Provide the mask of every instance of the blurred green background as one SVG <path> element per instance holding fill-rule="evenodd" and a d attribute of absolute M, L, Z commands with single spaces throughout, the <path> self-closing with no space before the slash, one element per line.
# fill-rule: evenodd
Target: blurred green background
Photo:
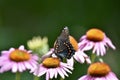
<path fill-rule="evenodd" d="M 110 48 L 107 52 L 108 54 L 103 57 L 105 62 L 109 64 L 112 69 L 112 71 L 116 73 L 117 77 L 119 77 L 120 79 L 120 64 L 119 60 L 120 54 L 120 32 L 119 28 L 120 24 L 120 0 L 59 0 L 33 0 L 35 1 L 29 0 L 0 0 L 0 51 L 4 50 L 8 50 L 11 47 L 16 47 L 16 48 L 23 44 L 26 46 L 26 42 L 34 36 L 43 36 L 41 37 L 47 36 L 49 40 L 49 43 L 50 47 L 53 47 L 54 42 L 57 37 L 65 26 L 69 26 L 70 34 L 76 38 L 76 40 L 80 40 L 78 39 L 89 29 L 94 27 L 102 29 L 112 41 L 114 45 L 118 48 L 114 51 Z M 74 80 L 78 79 L 82 75 L 86 74 L 88 65 L 76 63 L 75 68 L 72 75 L 70 73 L 70 77 L 66 78 L 65 80 Z M 13 80 L 15 74 L 14 74 L 10 72 L 6 72 L 2 74 L 0 74 L 0 80 Z M 22 74 L 22 80 L 33 80 L 32 74 L 30 74 L 26 70 L 26 72 Z"/>

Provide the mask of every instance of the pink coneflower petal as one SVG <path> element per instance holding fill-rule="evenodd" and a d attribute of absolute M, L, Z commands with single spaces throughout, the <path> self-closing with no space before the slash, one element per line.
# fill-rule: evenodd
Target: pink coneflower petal
<path fill-rule="evenodd" d="M 93 48 L 93 44 L 95 43 L 90 42 L 88 43 L 87 43 L 83 49 L 83 51 L 92 49 Z"/>
<path fill-rule="evenodd" d="M 28 62 L 24 62 L 25 67 L 29 69 L 31 69 L 32 68 L 30 64 Z"/>
<path fill-rule="evenodd" d="M 84 63 L 85 60 L 83 56 L 81 56 L 77 55 L 77 52 L 74 56 L 74 57 L 78 62 L 83 63 Z"/>
<path fill-rule="evenodd" d="M 54 69 L 50 69 L 49 72 L 51 80 L 54 76 L 56 74 L 54 73 Z"/>
<path fill-rule="evenodd" d="M 24 72 L 25 68 L 26 69 L 23 63 L 20 62 L 19 64 Z"/>
<path fill-rule="evenodd" d="M 4 55 L 8 56 L 9 55 L 8 51 L 3 51 L 2 50 L 1 55 Z M 2 56 L 2 57 L 3 57 L 4 56 Z"/>
<path fill-rule="evenodd" d="M 17 72 L 17 68 L 18 70 L 17 66 L 18 68 L 17 63 L 13 62 L 13 63 L 12 67 L 13 65 L 12 70 L 13 73 Z"/>
<path fill-rule="evenodd" d="M 88 42 L 87 40 L 84 40 L 79 43 L 78 44 L 78 45 L 81 51 L 82 50 L 86 47 L 86 46 Z"/>
<path fill-rule="evenodd" d="M 96 43 L 93 48 L 92 54 L 93 53 L 95 53 L 98 47 L 97 48 Z"/>
<path fill-rule="evenodd" d="M 4 55 L 8 56 L 10 53 L 11 52 L 15 50 L 14 48 L 10 48 L 9 51 L 5 50 L 6 51 L 1 51 L 1 54 Z"/>
<path fill-rule="evenodd" d="M 5 53 L 9 54 L 9 52 L 11 52 L 15 50 L 15 48 L 10 48 L 8 52 Z"/>
<path fill-rule="evenodd" d="M 106 79 L 101 77 L 100 79 L 99 77 L 94 80 L 104 80 Z"/>
<path fill-rule="evenodd" d="M 62 65 L 64 65 L 64 67 L 71 69 L 69 70 L 73 70 L 73 67 L 68 65 L 68 64 L 60 62 L 62 63 L 60 63 L 62 68 L 63 66 Z"/>
<path fill-rule="evenodd" d="M 86 62 L 89 64 L 91 64 L 91 60 L 88 58 L 86 58 Z"/>
<path fill-rule="evenodd" d="M 16 64 L 18 65 L 18 71 L 21 72 L 22 72 L 22 68 L 20 63 Z"/>
<path fill-rule="evenodd" d="M 80 41 L 83 40 L 85 40 L 86 36 L 87 35 L 83 35 L 80 39 Z"/>
<path fill-rule="evenodd" d="M 5 57 L 0 57 L 0 66 L 2 66 L 7 58 Z"/>
<path fill-rule="evenodd" d="M 96 51 L 97 55 L 100 55 L 99 44 L 100 43 L 96 43 L 95 47 L 96 45 Z"/>
<path fill-rule="evenodd" d="M 107 80 L 111 79 L 114 80 L 118 80 L 118 79 L 114 73 L 112 72 L 110 72 L 108 76 L 109 77 L 105 77 L 110 79 Z"/>
<path fill-rule="evenodd" d="M 66 76 L 68 77 L 68 75 L 64 69 L 62 68 L 60 68 L 62 73 Z"/>
<path fill-rule="evenodd" d="M 46 80 L 49 80 L 50 74 L 49 76 L 49 72 L 46 72 Z"/>
<path fill-rule="evenodd" d="M 116 49 L 116 47 L 114 46 L 109 38 L 106 38 L 106 42 L 112 49 Z"/>
<path fill-rule="evenodd" d="M 38 60 L 38 56 L 36 55 L 30 55 L 32 56 L 32 60 Z"/>
<path fill-rule="evenodd" d="M 100 49 L 102 57 L 106 52 L 105 47 L 106 46 L 102 45 L 102 43 L 100 43 Z"/>
<path fill-rule="evenodd" d="M 3 65 L 0 70 L 0 73 L 4 73 L 2 72 L 9 70 L 11 67 L 12 66 L 11 63 L 10 63 Z"/>
<path fill-rule="evenodd" d="M 38 66 L 40 67 L 39 70 L 34 70 L 36 71 L 36 75 L 40 76 L 44 75 L 47 71 L 46 67 L 45 69 L 42 65 Z"/>
<path fill-rule="evenodd" d="M 30 63 L 32 67 L 31 70 L 33 70 L 37 68 L 36 64 L 37 65 L 38 64 L 33 61 L 30 62 Z"/>
<path fill-rule="evenodd" d="M 60 76 L 64 79 L 65 77 L 61 70 L 62 69 L 57 69 L 59 68 L 56 69 Z"/>
<path fill-rule="evenodd" d="M 19 50 L 24 50 L 24 46 L 22 44 L 19 48 Z"/>
<path fill-rule="evenodd" d="M 72 74 L 72 72 L 68 69 L 65 67 L 62 68 L 67 72 Z"/>
<path fill-rule="evenodd" d="M 54 72 L 55 76 L 54 74 L 55 77 L 56 79 L 58 74 L 55 68 L 54 70 Z"/>

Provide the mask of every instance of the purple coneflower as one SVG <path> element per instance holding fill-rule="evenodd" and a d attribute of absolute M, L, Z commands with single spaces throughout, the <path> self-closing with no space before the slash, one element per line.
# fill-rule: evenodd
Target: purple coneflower
<path fill-rule="evenodd" d="M 111 70 L 109 66 L 105 63 L 101 62 L 95 62 L 97 63 L 93 63 L 89 66 L 88 70 L 88 74 L 83 76 L 78 79 L 79 80 L 119 80 L 116 76 Z"/>
<path fill-rule="evenodd" d="M 45 74 L 46 74 L 46 80 L 53 79 L 53 78 L 57 78 L 58 73 L 64 80 L 65 76 L 69 77 L 68 76 L 67 71 L 68 73 L 72 73 L 71 70 L 73 70 L 73 67 L 69 65 L 66 63 L 61 62 L 60 59 L 53 57 L 48 57 L 44 59 L 41 64 L 39 64 L 38 68 L 34 69 L 36 70 L 30 71 L 34 73 L 33 74 L 39 77 Z"/>
<path fill-rule="evenodd" d="M 104 32 L 99 29 L 94 28 L 89 30 L 88 30 L 85 36 L 84 34 L 80 39 L 79 46 L 80 50 L 88 50 L 93 49 L 93 51 L 92 52 L 97 54 L 97 56 L 101 55 L 102 56 L 106 54 L 106 47 L 111 47 L 112 49 L 116 49 L 114 45 L 112 43 L 110 39 L 106 36 Z"/>
<path fill-rule="evenodd" d="M 1 52 L 0 61 L 0 73 L 1 73 L 11 70 L 13 73 L 18 72 L 22 72 L 28 69 L 33 69 L 37 67 L 37 63 L 38 57 L 36 55 L 32 55 L 31 52 L 32 51 L 28 51 L 24 49 L 24 46 L 20 46 L 18 49 L 12 48 L 11 48 L 7 51 L 3 51 Z"/>

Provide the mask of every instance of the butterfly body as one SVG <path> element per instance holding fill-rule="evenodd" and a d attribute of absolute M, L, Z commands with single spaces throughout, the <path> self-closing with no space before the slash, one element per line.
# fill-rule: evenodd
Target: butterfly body
<path fill-rule="evenodd" d="M 67 27 L 65 27 L 62 31 L 62 32 L 58 38 L 57 39 L 54 46 L 54 53 L 61 59 L 65 58 L 69 59 L 74 55 L 75 51 L 71 43 L 70 44 L 69 36 L 69 32 Z"/>

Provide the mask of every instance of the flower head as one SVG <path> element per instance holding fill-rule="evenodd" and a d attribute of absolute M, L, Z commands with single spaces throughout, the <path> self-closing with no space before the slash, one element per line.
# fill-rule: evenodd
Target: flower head
<path fill-rule="evenodd" d="M 98 62 L 91 64 L 88 69 L 88 74 L 83 76 L 77 80 L 99 80 L 97 79 L 102 80 L 118 80 L 118 79 L 115 74 L 111 71 L 110 67 L 105 63 L 101 62 Z"/>
<path fill-rule="evenodd" d="M 53 78 L 57 78 L 58 73 L 64 80 L 65 76 L 68 76 L 67 71 L 69 73 L 73 73 L 69 70 L 73 70 L 73 67 L 69 65 L 66 63 L 61 62 L 58 58 L 48 57 L 50 58 L 45 58 L 42 63 L 38 66 L 38 68 L 30 72 L 33 72 L 34 75 L 38 76 L 38 77 L 43 75 L 46 74 L 46 80 L 52 79 Z"/>
<path fill-rule="evenodd" d="M 27 44 L 30 50 L 32 50 L 40 54 L 41 55 L 47 52 L 48 52 L 49 46 L 48 45 L 48 41 L 47 37 L 44 37 L 43 39 L 39 36 L 37 37 L 33 37 L 33 39 L 28 41 Z"/>
<path fill-rule="evenodd" d="M 75 50 L 76 52 L 78 49 L 78 43 L 73 36 L 69 36 L 69 38 L 70 42 Z"/>
<path fill-rule="evenodd" d="M 37 62 L 38 58 L 37 55 L 33 55 L 32 56 L 31 51 L 28 51 L 24 49 L 24 46 L 20 46 L 18 49 L 12 48 L 11 47 L 8 51 L 4 51 L 0 52 L 3 54 L 0 56 L 0 65 L 1 69 L 0 67 L 0 73 L 2 73 L 6 71 L 12 70 L 13 74 L 15 72 L 22 72 L 28 69 L 32 69 L 37 67 Z"/>
<path fill-rule="evenodd" d="M 79 46 L 80 50 L 88 50 L 93 49 L 93 51 L 92 52 L 97 54 L 97 56 L 101 55 L 102 56 L 106 54 L 106 47 L 111 47 L 112 49 L 116 49 L 114 45 L 112 43 L 110 39 L 106 36 L 104 32 L 99 29 L 94 28 L 89 30 L 88 30 L 85 36 L 84 34 L 80 39 Z"/>
<path fill-rule="evenodd" d="M 85 61 L 90 64 L 91 62 L 90 57 L 89 59 L 88 55 L 86 55 L 83 51 L 78 48 L 78 42 L 73 38 L 75 37 L 69 36 L 70 42 L 75 50 L 76 51 L 74 55 L 73 54 L 74 59 L 81 63 L 84 63 Z M 70 61 L 68 60 L 71 64 L 73 64 L 72 61 L 74 60 L 71 59 Z"/>

